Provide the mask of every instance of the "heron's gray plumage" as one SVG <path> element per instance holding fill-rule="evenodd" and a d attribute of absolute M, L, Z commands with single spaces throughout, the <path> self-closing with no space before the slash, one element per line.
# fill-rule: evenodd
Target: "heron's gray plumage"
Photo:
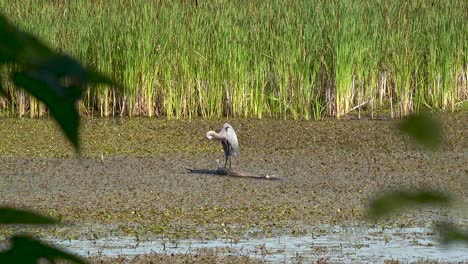
<path fill-rule="evenodd" d="M 228 159 L 230 162 L 230 157 L 233 156 L 238 156 L 240 155 L 237 136 L 232 126 L 227 123 L 225 123 L 219 133 L 217 133 L 213 131 L 209 131 L 206 133 L 206 137 L 210 140 L 215 139 L 220 140 L 223 146 L 223 148 L 225 156 L 225 168 L 227 164 Z"/>

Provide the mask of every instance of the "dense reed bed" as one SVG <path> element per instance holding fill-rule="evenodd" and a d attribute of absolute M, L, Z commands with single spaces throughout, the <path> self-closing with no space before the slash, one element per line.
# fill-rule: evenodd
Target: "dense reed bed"
<path fill-rule="evenodd" d="M 422 108 L 454 110 L 468 99 L 467 84 L 468 34 L 468 1 L 462 0 L 439 1 L 435 0 L 394 1 L 374 0 L 306 1 L 257 0 L 241 1 L 216 0 L 210 1 L 83 0 L 73 1 L 36 1 L 30 0 L 12 1 L 0 0 L 0 11 L 23 29 L 34 33 L 51 46 L 75 56 L 87 64 L 111 75 L 126 87 L 122 93 L 105 87 L 89 90 L 80 106 L 80 111 L 84 114 L 143 116 L 165 116 L 169 118 L 218 117 L 222 116 L 318 119 L 324 116 L 341 116 L 351 112 L 366 111 L 372 115 L 402 116 Z M 14 115 L 42 115 L 46 109 L 22 91 L 15 91 L 5 77 L 9 69 L 2 69 L 3 87 L 9 91 L 10 101 L 1 100 L 0 108 Z"/>

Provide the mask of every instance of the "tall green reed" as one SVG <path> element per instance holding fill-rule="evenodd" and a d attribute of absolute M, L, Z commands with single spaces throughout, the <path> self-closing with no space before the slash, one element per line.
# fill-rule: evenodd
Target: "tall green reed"
<path fill-rule="evenodd" d="M 26 0 L 13 2 L 0 0 L 1 11 L 23 28 L 32 32 L 49 44 L 76 57 L 101 71 L 109 73 L 126 87 L 123 93 L 102 87 L 88 91 L 80 107 L 83 114 L 142 116 L 164 116 L 168 118 L 221 117 L 266 117 L 308 119 L 319 119 L 325 115 L 340 116 L 369 109 L 373 117 L 375 109 L 389 109 L 392 116 L 403 116 L 422 107 L 453 110 L 468 98 L 466 84 L 468 44 L 467 34 L 468 2 L 463 0 L 441 1 L 414 0 L 386 1 L 382 0 L 302 1 L 155 1 L 132 0 L 94 1 L 38 1 Z M 0 106 L 14 115 L 40 116 L 46 109 L 22 91 L 15 91 L 9 83 L 4 85 L 12 100 Z"/>

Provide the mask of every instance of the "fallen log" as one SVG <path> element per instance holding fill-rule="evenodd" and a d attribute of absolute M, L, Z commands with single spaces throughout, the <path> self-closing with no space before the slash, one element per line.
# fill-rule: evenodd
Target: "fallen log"
<path fill-rule="evenodd" d="M 186 168 L 190 173 L 203 174 L 234 177 L 245 178 L 250 178 L 264 180 L 280 180 L 280 178 L 274 175 L 260 175 L 248 173 L 246 172 L 236 171 L 229 169 L 219 168 L 216 170 L 196 169 Z"/>

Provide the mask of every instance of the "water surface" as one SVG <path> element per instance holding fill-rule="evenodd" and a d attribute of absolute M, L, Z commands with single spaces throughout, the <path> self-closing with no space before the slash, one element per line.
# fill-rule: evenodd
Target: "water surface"
<path fill-rule="evenodd" d="M 205 241 L 199 240 L 179 240 L 155 239 L 147 241 L 140 241 L 134 237 L 116 237 L 102 238 L 95 240 L 69 240 L 53 241 L 58 245 L 82 256 L 118 257 L 123 256 L 130 258 L 137 255 L 150 254 L 196 254 L 199 249 L 213 249 L 219 254 L 226 255 L 245 256 L 259 259 L 274 263 L 296 261 L 294 260 L 311 261 L 322 258 L 334 262 L 382 262 L 390 259 L 408 262 L 420 260 L 429 260 L 459 262 L 468 261 L 468 246 L 459 244 L 447 246 L 439 245 L 429 229 L 423 228 L 373 228 L 330 226 L 323 226 L 317 229 L 315 234 L 304 236 L 283 236 L 271 238 L 258 238 L 235 241 L 224 239 L 209 240 Z"/>

